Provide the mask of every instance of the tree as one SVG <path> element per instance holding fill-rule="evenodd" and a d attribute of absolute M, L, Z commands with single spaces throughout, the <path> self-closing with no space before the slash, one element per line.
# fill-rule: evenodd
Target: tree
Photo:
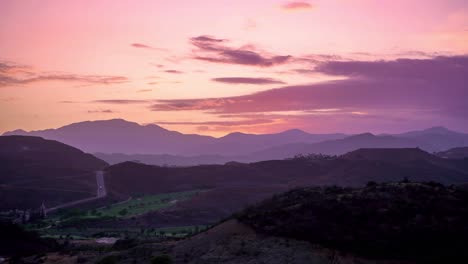
<path fill-rule="evenodd" d="M 151 260 L 151 264 L 169 264 L 173 263 L 171 257 L 167 255 L 160 255 L 155 257 Z"/>
<path fill-rule="evenodd" d="M 123 209 L 118 212 L 119 214 L 119 215 L 123 216 L 128 214 L 128 210 L 125 208 Z"/>

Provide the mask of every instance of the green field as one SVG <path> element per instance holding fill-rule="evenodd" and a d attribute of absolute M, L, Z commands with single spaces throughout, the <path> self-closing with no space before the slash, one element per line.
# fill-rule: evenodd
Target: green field
<path fill-rule="evenodd" d="M 129 199 L 129 200 L 113 204 L 103 207 L 91 210 L 67 209 L 60 210 L 47 218 L 44 222 L 51 223 L 49 224 L 67 221 L 75 221 L 81 219 L 117 218 L 130 218 L 150 212 L 170 207 L 181 201 L 187 200 L 201 192 L 204 190 L 192 190 L 194 191 L 179 192 L 150 195 L 146 195 Z"/>
<path fill-rule="evenodd" d="M 179 192 L 140 196 L 121 202 L 103 207 L 85 211 L 78 209 L 69 209 L 61 210 L 41 222 L 25 226 L 29 229 L 39 231 L 43 236 L 56 237 L 56 238 L 63 237 L 85 238 L 109 236 L 120 237 L 184 237 L 198 232 L 207 227 L 203 226 L 171 227 L 172 228 L 136 228 L 121 229 L 105 228 L 88 228 L 81 224 L 88 220 L 98 221 L 107 219 L 132 218 L 149 212 L 156 211 L 173 206 L 178 202 L 190 199 L 204 190 L 195 190 L 193 191 Z M 60 227 L 66 223 L 74 228 L 70 228 Z"/>
<path fill-rule="evenodd" d="M 148 195 L 136 198 L 133 198 L 128 201 L 112 205 L 87 212 L 87 216 L 108 217 L 131 217 L 143 214 L 148 212 L 155 211 L 165 208 L 169 207 L 180 201 L 189 199 L 193 196 L 202 191 L 196 190 L 194 191 L 180 192 L 160 194 L 154 195 Z"/>
<path fill-rule="evenodd" d="M 201 225 L 196 226 L 184 226 L 178 227 L 156 228 L 130 228 L 126 229 L 116 228 L 88 228 L 84 229 L 74 228 L 68 228 L 60 229 L 52 228 L 40 230 L 43 237 L 61 238 L 86 239 L 104 237 L 121 237 L 143 239 L 162 237 L 168 237 L 183 238 L 197 233 L 207 229 L 210 226 Z"/>

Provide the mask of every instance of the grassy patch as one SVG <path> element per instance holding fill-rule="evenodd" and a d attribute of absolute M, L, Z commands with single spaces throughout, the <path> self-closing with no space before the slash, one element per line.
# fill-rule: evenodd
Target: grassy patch
<path fill-rule="evenodd" d="M 126 229 L 118 228 L 88 228 L 84 229 L 76 228 L 52 228 L 40 230 L 40 234 L 45 237 L 60 238 L 85 239 L 104 237 L 121 237 L 141 239 L 146 239 L 162 237 L 171 238 L 181 238 L 193 235 L 206 230 L 209 226 L 200 225 L 195 226 L 184 226 L 178 227 L 156 228 L 124 228 Z"/>
<path fill-rule="evenodd" d="M 148 195 L 132 199 L 126 202 L 116 204 L 95 210 L 90 211 L 86 214 L 91 217 L 93 216 L 102 217 L 130 217 L 140 215 L 148 212 L 155 211 L 165 208 L 169 207 L 180 201 L 189 199 L 193 196 L 200 192 L 200 190 L 196 190 L 194 191 L 180 192 L 160 194 L 154 195 Z"/>
<path fill-rule="evenodd" d="M 108 236 L 115 237 L 151 238 L 156 237 L 186 237 L 205 229 L 205 226 L 195 226 L 160 228 L 88 228 L 84 223 L 88 220 L 94 219 L 97 221 L 109 219 L 128 218 L 136 217 L 149 212 L 156 211 L 173 206 L 178 202 L 189 199 L 203 190 L 195 190 L 193 191 L 168 193 L 152 195 L 147 195 L 130 199 L 130 200 L 91 210 L 69 209 L 62 210 L 50 216 L 44 220 L 27 226 L 28 229 L 38 231 L 44 236 L 59 238 L 63 238 L 68 237 L 78 239 L 82 239 L 96 237 L 104 237 Z"/>

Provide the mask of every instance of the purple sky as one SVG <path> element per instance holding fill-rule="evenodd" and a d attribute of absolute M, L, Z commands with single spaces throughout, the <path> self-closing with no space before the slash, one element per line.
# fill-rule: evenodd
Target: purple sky
<path fill-rule="evenodd" d="M 468 2 L 461 0 L 434 1 L 416 0 L 377 1 L 369 0 L 344 1 L 340 0 L 282 1 L 278 0 L 246 1 L 211 0 L 189 1 L 157 1 L 143 0 L 138 2 L 114 0 L 91 1 L 27 0 L 5 0 L 0 3 L 0 132 L 19 128 L 33 130 L 58 127 L 78 121 L 121 118 L 143 124 L 157 123 L 167 128 L 183 132 L 221 136 L 234 131 L 253 133 L 269 133 L 295 128 L 317 133 L 334 132 L 397 132 L 440 125 L 468 133 Z"/>

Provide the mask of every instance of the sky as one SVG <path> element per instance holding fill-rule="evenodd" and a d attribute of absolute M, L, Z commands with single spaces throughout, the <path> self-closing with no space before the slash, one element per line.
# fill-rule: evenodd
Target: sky
<path fill-rule="evenodd" d="M 316 0 L 304 1 L 256 0 L 201 0 L 197 1 L 181 0 L 94 0 L 72 1 L 50 0 L 0 0 L 0 133 L 16 129 L 35 130 L 58 127 L 79 121 L 121 118 L 143 124 L 157 124 L 165 128 L 182 132 L 219 136 L 235 131 L 249 133 L 273 133 L 295 128 L 314 133 L 346 132 L 392 133 L 435 126 L 443 126 L 468 133 L 468 0 L 403 0 L 385 1 L 363 0 Z"/>

